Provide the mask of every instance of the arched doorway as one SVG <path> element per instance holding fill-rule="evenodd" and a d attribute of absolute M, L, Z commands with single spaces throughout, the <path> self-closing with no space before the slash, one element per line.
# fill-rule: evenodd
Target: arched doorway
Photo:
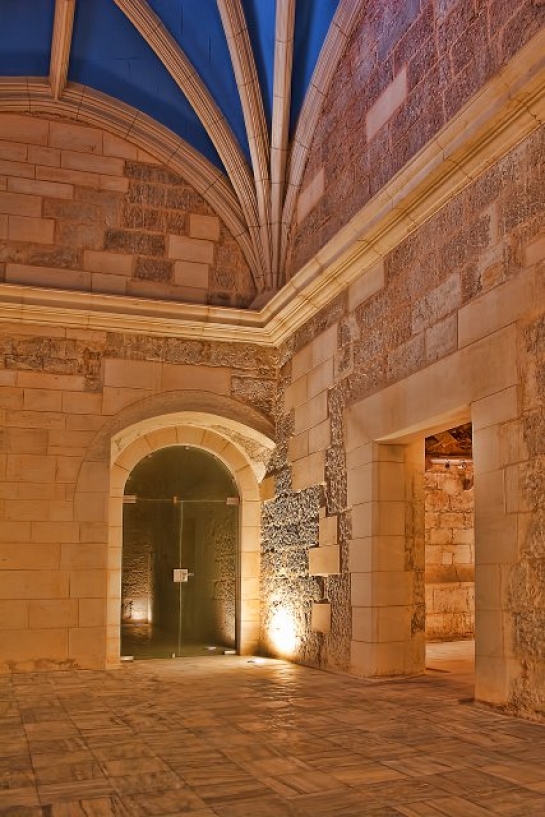
<path fill-rule="evenodd" d="M 143 458 L 133 469 L 126 483 L 123 504 L 123 545 L 121 609 L 121 655 L 137 658 L 160 658 L 222 653 L 238 648 L 237 628 L 239 532 L 239 493 L 232 475 L 214 455 L 197 447 L 176 445 L 160 449 Z"/>

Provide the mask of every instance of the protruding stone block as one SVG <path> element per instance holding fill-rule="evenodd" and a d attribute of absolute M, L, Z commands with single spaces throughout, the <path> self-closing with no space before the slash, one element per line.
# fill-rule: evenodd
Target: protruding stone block
<path fill-rule="evenodd" d="M 335 575 L 340 573 L 340 549 L 338 545 L 331 545 L 329 546 L 323 546 L 313 547 L 309 549 L 309 575 L 322 576 Z"/>
<path fill-rule="evenodd" d="M 319 602 L 317 603 L 313 603 L 311 617 L 311 628 L 313 632 L 329 633 L 331 629 L 331 604 L 327 602 Z"/>

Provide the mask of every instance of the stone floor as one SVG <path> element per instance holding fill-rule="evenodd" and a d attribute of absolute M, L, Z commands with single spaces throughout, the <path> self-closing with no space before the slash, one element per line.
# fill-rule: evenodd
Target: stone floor
<path fill-rule="evenodd" d="M 471 663 L 467 645 L 446 655 L 431 648 L 426 675 L 407 682 L 368 683 L 272 660 L 256 661 L 236 656 L 130 663 L 113 672 L 71 672 L 0 677 L 0 814 L 30 817 L 99 817 L 141 815 L 191 815 L 195 817 L 316 817 L 340 815 L 438 817 L 442 815 L 528 817 L 545 815 L 545 726 L 512 719 L 472 704 Z"/>

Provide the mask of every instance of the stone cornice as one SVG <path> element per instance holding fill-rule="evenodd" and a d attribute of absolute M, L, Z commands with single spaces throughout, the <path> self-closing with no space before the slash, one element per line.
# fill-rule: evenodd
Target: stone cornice
<path fill-rule="evenodd" d="M 189 305 L 80 292 L 65 292 L 4 284 L 0 285 L 0 320 L 146 333 L 192 338 L 227 340 L 275 346 L 287 340 L 294 332 L 441 208 L 448 201 L 541 125 L 545 119 L 545 31 L 541 31 L 436 135 L 326 246 L 259 312 Z"/>

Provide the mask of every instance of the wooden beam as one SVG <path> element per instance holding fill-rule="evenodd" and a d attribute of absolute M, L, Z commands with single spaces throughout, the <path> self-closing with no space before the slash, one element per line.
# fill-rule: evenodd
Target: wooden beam
<path fill-rule="evenodd" d="M 51 51 L 50 70 L 49 75 L 52 95 L 55 100 L 59 100 L 66 86 L 72 38 L 75 4 L 75 0 L 56 0 Z"/>

